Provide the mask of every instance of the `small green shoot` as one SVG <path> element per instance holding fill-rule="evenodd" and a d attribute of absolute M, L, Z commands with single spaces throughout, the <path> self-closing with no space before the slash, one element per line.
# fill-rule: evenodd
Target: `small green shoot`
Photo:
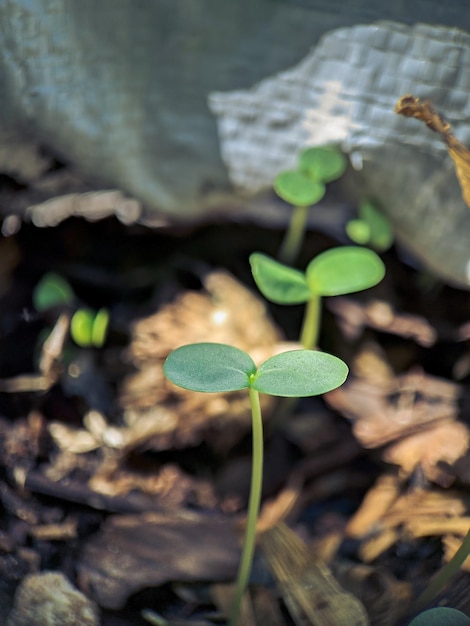
<path fill-rule="evenodd" d="M 35 308 L 38 312 L 42 312 L 55 306 L 64 306 L 71 305 L 75 298 L 73 291 L 68 282 L 63 278 L 57 274 L 53 273 L 46 273 L 41 279 L 36 286 L 33 292 L 33 303 Z"/>
<path fill-rule="evenodd" d="M 242 599 L 248 583 L 251 570 L 256 540 L 256 527 L 261 501 L 263 466 L 263 426 L 260 406 L 259 393 L 288 397 L 303 397 L 319 395 L 335 389 L 345 381 L 348 371 L 346 364 L 338 358 L 326 353 L 307 350 L 296 350 L 282 353 L 268 359 L 257 368 L 250 356 L 242 350 L 229 345 L 214 343 L 199 343 L 182 346 L 170 353 L 164 364 L 164 374 L 173 383 L 186 389 L 202 392 L 227 392 L 248 389 L 252 415 L 252 473 L 244 542 L 229 625 L 234 626 L 238 623 Z"/>
<path fill-rule="evenodd" d="M 279 258 L 282 262 L 290 264 L 294 263 L 300 249 L 305 233 L 308 215 L 309 207 L 319 202 L 324 196 L 326 191 L 325 184 L 339 178 L 344 172 L 346 165 L 346 160 L 343 154 L 333 147 L 307 148 L 299 155 L 298 169 L 282 172 L 276 177 L 274 183 L 274 190 L 279 197 L 294 207 L 289 225 L 279 253 Z"/>
<path fill-rule="evenodd" d="M 102 347 L 105 341 L 109 324 L 109 311 L 102 307 L 97 313 L 87 308 L 78 308 L 71 318 L 70 334 L 75 343 L 81 347 Z M 71 307 L 76 305 L 76 297 L 69 283 L 62 277 L 54 273 L 47 273 L 41 278 L 33 292 L 33 304 L 38 312 L 42 312 L 54 307 Z"/>
<path fill-rule="evenodd" d="M 94 347 L 99 348 L 103 346 L 106 338 L 109 322 L 109 313 L 107 309 L 102 308 L 96 313 L 89 309 L 80 309 L 76 311 L 71 320 L 70 331 L 71 337 L 78 346 L 83 347 Z"/>
<path fill-rule="evenodd" d="M 346 226 L 346 231 L 351 240 L 360 245 L 369 245 L 374 249 L 380 252 L 383 252 L 389 249 L 393 243 L 394 237 L 393 230 L 389 221 L 385 215 L 370 201 L 364 201 L 359 206 L 359 217 L 348 222 Z"/>
<path fill-rule="evenodd" d="M 261 253 L 250 254 L 250 263 L 254 279 L 261 293 L 269 300 L 278 304 L 293 304 L 307 303 L 300 339 L 302 346 L 307 349 L 314 349 L 317 345 L 320 324 L 321 306 L 321 297 L 343 295 L 367 289 L 379 283 L 385 275 L 384 264 L 375 252 L 366 248 L 347 246 L 328 250 L 320 254 L 309 263 L 305 272 L 288 267 Z"/>
<path fill-rule="evenodd" d="M 440 571 L 435 575 L 422 593 L 415 602 L 414 607 L 415 611 L 420 611 L 430 604 L 442 589 L 449 583 L 451 579 L 458 571 L 470 554 L 470 528 L 466 536 L 458 549 L 448 563 L 444 565 Z"/>

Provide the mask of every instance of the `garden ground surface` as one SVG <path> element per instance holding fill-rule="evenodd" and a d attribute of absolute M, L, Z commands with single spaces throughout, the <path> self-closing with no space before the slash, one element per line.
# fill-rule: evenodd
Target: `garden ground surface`
<path fill-rule="evenodd" d="M 219 624 L 237 566 L 250 471 L 250 423 L 246 397 L 179 392 L 162 377 L 162 362 L 172 348 L 195 341 L 220 341 L 237 345 L 264 361 L 282 341 L 296 342 L 303 308 L 268 306 L 258 295 L 249 271 L 248 255 L 256 250 L 276 255 L 282 233 L 248 225 L 214 224 L 192 229 L 159 231 L 136 225 L 125 226 L 112 217 L 92 223 L 72 217 L 54 228 L 38 228 L 28 224 L 0 240 L 0 507 L 0 583 L 2 624 L 18 584 L 29 573 L 46 570 L 61 571 L 100 606 L 103 626 L 146 624 L 159 613 L 171 624 Z M 363 603 L 374 626 L 406 624 L 412 602 L 433 573 L 452 555 L 470 526 L 469 381 L 470 304 L 468 294 L 440 283 L 393 249 L 383 256 L 388 272 L 382 284 L 360 295 L 326 300 L 320 347 L 343 358 L 351 368 L 348 383 L 325 398 L 301 401 L 287 421 L 275 400 L 265 399 L 266 452 L 265 491 L 260 524 L 261 541 L 253 573 L 254 609 L 260 624 L 310 624 L 302 597 L 313 611 L 338 611 L 337 624 L 347 623 L 338 608 L 352 602 L 339 588 L 322 588 L 329 567 L 341 585 Z M 110 329 L 104 346 L 79 348 L 68 336 L 68 323 L 76 307 L 110 310 Z M 50 271 L 65 277 L 77 295 L 71 306 L 37 312 L 32 294 L 41 278 Z M 463 571 L 438 601 L 469 612 L 468 575 Z M 298 267 L 303 267 L 318 252 L 337 243 L 321 233 L 309 234 Z M 311 587 L 324 589 L 321 599 L 305 591 Z M 53 329 L 57 341 L 44 344 L 45 336 Z"/>

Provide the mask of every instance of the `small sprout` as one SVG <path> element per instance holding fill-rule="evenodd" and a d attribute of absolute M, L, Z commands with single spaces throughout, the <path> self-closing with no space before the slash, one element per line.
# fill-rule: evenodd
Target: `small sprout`
<path fill-rule="evenodd" d="M 230 345 L 214 343 L 197 343 L 183 346 L 173 351 L 166 359 L 163 370 L 166 377 L 175 384 L 186 389 L 203 392 L 225 392 L 248 389 L 252 415 L 252 473 L 244 544 L 238 574 L 230 621 L 231 626 L 237 625 L 243 595 L 248 584 L 256 541 L 256 525 L 260 508 L 263 470 L 263 428 L 259 397 L 259 392 L 274 396 L 295 397 L 313 396 L 328 392 L 343 384 L 348 374 L 348 369 L 345 363 L 332 355 L 316 351 L 298 350 L 281 353 L 267 360 L 257 368 L 251 357 L 243 351 Z"/>
<path fill-rule="evenodd" d="M 298 168 L 294 170 L 282 172 L 274 179 L 274 189 L 279 197 L 293 206 L 291 219 L 279 253 L 279 259 L 286 263 L 292 264 L 297 256 L 305 234 L 309 207 L 319 202 L 325 195 L 325 184 L 339 178 L 344 172 L 346 165 L 346 160 L 343 154 L 333 147 L 321 147 L 319 148 L 309 148 L 300 153 Z"/>
<path fill-rule="evenodd" d="M 76 311 L 71 320 L 70 331 L 72 338 L 79 347 L 102 347 L 105 341 L 109 322 L 109 313 L 107 309 L 103 308 L 96 313 L 89 309 L 80 309 Z"/>
<path fill-rule="evenodd" d="M 96 313 L 89 309 L 82 308 L 75 311 L 71 319 L 70 328 L 70 335 L 77 345 L 81 347 L 102 347 L 106 338 L 107 331 L 109 324 L 109 311 L 103 307 Z M 33 302 L 38 313 L 56 306 L 71 306 L 76 300 L 75 294 L 67 281 L 55 273 L 49 273 L 44 275 L 37 285 L 33 293 Z"/>
<path fill-rule="evenodd" d="M 360 218 L 349 220 L 346 225 L 346 232 L 350 239 L 355 243 L 359 245 L 366 245 L 370 243 L 371 239 L 371 229 L 368 223 Z"/>
<path fill-rule="evenodd" d="M 470 618 L 459 610 L 448 607 L 437 607 L 425 611 L 416 616 L 409 624 L 409 626 L 470 626 Z"/>
<path fill-rule="evenodd" d="M 72 289 L 66 280 L 57 274 L 53 273 L 46 273 L 41 279 L 36 286 L 33 292 L 33 302 L 35 309 L 39 312 L 45 311 L 51 307 L 69 305 L 74 301 L 75 297 Z"/>
<path fill-rule="evenodd" d="M 351 240 L 360 245 L 369 245 L 376 250 L 382 252 L 388 250 L 393 243 L 394 237 L 391 225 L 388 219 L 374 204 L 369 201 L 364 201 L 359 206 L 359 217 L 347 223 L 346 227 L 346 231 Z"/>
<path fill-rule="evenodd" d="M 309 263 L 305 273 L 286 266 L 261 253 L 254 253 L 249 257 L 253 276 L 260 291 L 268 300 L 280 304 L 294 304 L 307 303 L 300 341 L 303 347 L 309 349 L 316 347 L 320 322 L 320 297 L 343 295 L 367 289 L 379 283 L 385 275 L 385 267 L 378 255 L 371 250 L 359 247 L 341 247 L 328 250 L 320 254 Z"/>

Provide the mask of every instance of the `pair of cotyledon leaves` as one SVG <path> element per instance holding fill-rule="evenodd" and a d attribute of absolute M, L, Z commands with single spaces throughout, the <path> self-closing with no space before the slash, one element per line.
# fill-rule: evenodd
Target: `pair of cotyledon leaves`
<path fill-rule="evenodd" d="M 105 341 L 109 324 L 109 312 L 105 307 L 96 312 L 87 308 L 78 308 L 71 318 L 70 333 L 76 344 L 81 347 L 101 347 Z M 54 273 L 47 273 L 40 280 L 33 292 L 33 300 L 36 310 L 40 312 L 45 311 L 52 307 L 65 306 L 72 306 L 76 299 L 73 290 L 65 279 Z"/>
<path fill-rule="evenodd" d="M 278 196 L 293 206 L 308 207 L 320 201 L 326 193 L 325 184 L 339 178 L 344 172 L 346 165 L 346 159 L 339 151 L 332 147 L 320 147 L 316 148 L 308 148 L 299 154 L 298 169 L 281 172 L 274 181 L 274 189 Z"/>
<path fill-rule="evenodd" d="M 268 299 L 277 304 L 298 304 L 306 302 L 315 296 L 335 296 L 360 291 L 374 286 L 384 277 L 385 268 L 383 263 L 376 253 L 368 249 L 354 246 L 346 246 L 328 250 L 318 255 L 308 265 L 305 272 L 289 267 L 261 253 L 253 253 L 249 258 L 254 279 L 262 294 Z"/>
<path fill-rule="evenodd" d="M 169 380 L 183 388 L 203 392 L 227 392 L 250 388 L 269 395 L 289 397 L 306 397 L 325 393 L 341 385 L 347 377 L 348 368 L 342 360 L 330 354 L 309 350 L 292 350 L 273 356 L 257 367 L 251 357 L 243 351 L 230 345 L 214 343 L 197 343 L 183 346 L 173 351 L 167 358 L 164 364 L 164 373 Z"/>

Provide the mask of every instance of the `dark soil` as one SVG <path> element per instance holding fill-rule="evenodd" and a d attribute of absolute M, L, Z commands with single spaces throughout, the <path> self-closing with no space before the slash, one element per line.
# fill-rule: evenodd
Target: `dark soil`
<path fill-rule="evenodd" d="M 73 440 L 61 450 L 49 427 L 58 423 L 78 434 L 90 409 L 99 409 L 110 425 L 122 426 L 120 396 L 124 379 L 134 371 L 126 356 L 135 321 L 155 312 L 182 291 L 203 292 L 201 275 L 213 268 L 224 268 L 255 293 L 247 256 L 256 249 L 275 256 L 282 233 L 250 225 L 216 224 L 187 230 L 159 231 L 136 225 L 126 227 L 113 218 L 92 223 L 72 217 L 55 228 L 40 229 L 24 223 L 17 234 L 0 239 L 1 270 L 0 275 L 0 475 L 0 593 L 4 596 L 2 624 L 16 588 L 27 573 L 56 569 L 97 599 L 86 583 L 90 568 L 101 565 L 87 557 L 87 575 L 83 574 L 84 554 L 95 541 L 108 541 L 101 533 L 112 517 L 178 509 L 227 518 L 227 525 L 244 512 L 250 440 L 248 431 L 222 453 L 204 440 L 187 445 L 138 444 L 118 459 L 106 478 L 112 486 L 114 475 L 128 480 L 106 493 L 95 490 L 90 480 L 103 470 L 103 443 L 83 453 L 74 452 Z M 462 502 L 462 519 L 469 500 L 466 449 L 458 461 L 438 450 L 434 464 L 422 458 L 434 443 L 429 441 L 388 458 L 392 444 L 435 427 L 422 421 L 386 440 L 366 446 L 351 428 L 360 418 L 338 409 L 344 398 L 326 404 L 321 400 L 302 401 L 297 415 L 315 414 L 326 426 L 318 432 L 299 418 L 291 427 L 267 434 L 267 451 L 275 460 L 267 463 L 266 498 L 274 501 L 300 467 L 304 477 L 295 508 L 285 519 L 307 544 L 325 546 L 326 538 L 338 537 L 329 563 L 365 564 L 362 547 L 372 536 L 348 535 L 346 526 L 380 476 L 395 476 L 402 497 L 417 491 L 443 494 L 443 516 L 446 512 L 446 493 Z M 468 294 L 444 285 L 420 268 L 408 265 L 395 248 L 383 255 L 388 271 L 383 285 L 353 300 L 364 307 L 375 297 L 393 307 L 395 324 L 400 315 L 412 315 L 411 334 L 402 330 L 390 332 L 392 322 L 373 322 L 368 317 L 354 337 L 345 336 L 338 309 L 326 302 L 321 347 L 344 358 L 351 365 L 352 377 L 367 364 L 358 360 L 373 344 L 378 363 L 388 368 L 391 377 L 417 372 L 456 384 L 460 398 L 448 419 L 466 426 L 469 420 L 467 396 L 470 377 L 467 324 L 470 315 Z M 110 309 L 110 331 L 103 347 L 84 350 L 68 339 L 59 356 L 60 368 L 46 389 L 35 388 L 43 332 L 55 324 L 61 311 L 36 312 L 32 292 L 46 272 L 55 272 L 66 278 L 77 295 L 77 306 Z M 145 625 L 142 610 L 153 610 L 175 623 L 220 623 L 220 611 L 210 585 L 225 581 L 220 571 L 214 578 L 172 579 L 156 584 L 150 575 L 118 608 L 102 607 L 102 626 Z M 442 563 L 444 532 L 414 536 L 404 522 L 396 528 L 395 539 L 366 564 L 386 577 L 395 590 L 374 589 L 374 599 L 387 597 L 388 609 L 372 608 L 374 624 L 407 624 L 406 610 L 393 616 L 392 604 L 400 602 L 399 583 L 405 583 L 415 596 Z M 271 315 L 288 340 L 296 340 L 303 308 L 269 306 Z M 89 384 L 72 387 L 70 366 L 81 352 L 92 353 L 93 371 Z M 470 603 L 463 591 L 469 580 L 464 573 L 440 601 L 467 611 Z M 337 243 L 318 232 L 307 237 L 299 268 L 320 251 Z M 260 555 L 252 579 L 277 597 L 273 577 Z M 416 340 L 419 324 L 435 330 L 435 340 L 427 344 Z M 148 486 L 154 471 L 168 480 L 152 492 Z M 286 625 L 294 622 L 281 601 L 280 614 Z M 428 392 L 415 390 L 416 403 Z M 226 578 L 233 576 L 231 563 Z"/>

